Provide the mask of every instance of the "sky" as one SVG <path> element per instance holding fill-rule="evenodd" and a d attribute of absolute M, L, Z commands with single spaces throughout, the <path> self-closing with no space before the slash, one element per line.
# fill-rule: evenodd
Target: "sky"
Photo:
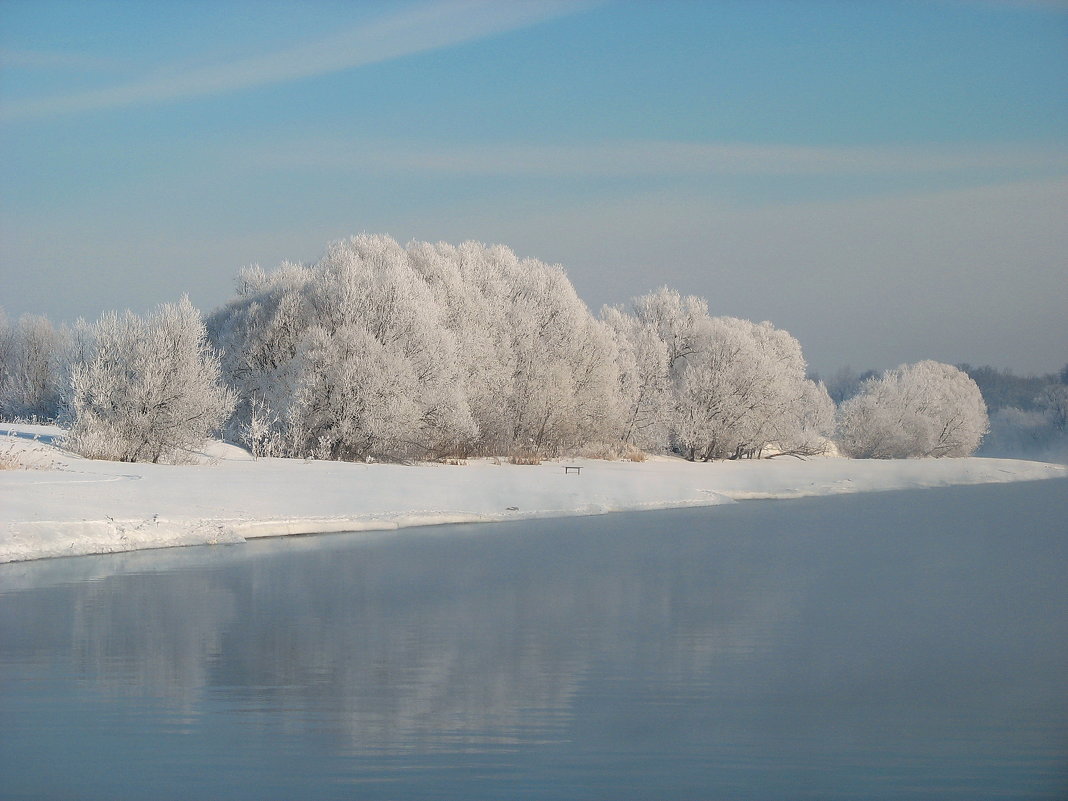
<path fill-rule="evenodd" d="M 875 370 L 924 359 L 1009 368 L 1020 374 L 1053 372 L 1068 362 L 1068 2 L 1029 0 L 714 1 L 444 0 L 440 2 L 136 2 L 0 0 L 0 303 L 10 320 L 31 312 L 64 322 L 126 307 L 142 313 L 185 294 L 206 313 L 229 300 L 240 267 L 316 260 L 330 241 L 367 231 L 407 240 L 503 242 L 522 256 L 561 264 L 592 311 L 665 285 L 707 298 L 711 313 L 773 322 L 799 338 L 811 367 L 826 375 L 843 366 Z"/>

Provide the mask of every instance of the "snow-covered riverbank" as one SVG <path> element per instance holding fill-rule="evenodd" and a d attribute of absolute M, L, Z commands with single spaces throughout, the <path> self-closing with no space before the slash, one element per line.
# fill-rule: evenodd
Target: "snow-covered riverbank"
<path fill-rule="evenodd" d="M 1016 460 L 984 459 L 853 460 L 830 458 L 698 464 L 661 457 L 643 463 L 570 460 L 525 467 L 476 459 L 465 465 L 420 464 L 412 466 L 250 458 L 238 448 L 217 444 L 201 464 L 184 466 L 121 463 L 86 460 L 61 450 L 51 439 L 62 433 L 58 428 L 0 425 L 0 452 L 35 468 L 0 470 L 0 562 L 198 544 L 239 542 L 254 537 L 331 532 L 380 530 L 442 523 L 495 521 L 716 504 L 755 498 L 789 498 L 844 493 L 1068 477 L 1065 466 Z M 582 467 L 581 473 L 565 472 L 565 465 Z"/>

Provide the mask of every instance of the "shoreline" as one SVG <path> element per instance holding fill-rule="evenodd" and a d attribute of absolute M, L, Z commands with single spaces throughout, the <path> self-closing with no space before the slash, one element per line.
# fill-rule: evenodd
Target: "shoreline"
<path fill-rule="evenodd" d="M 957 459 L 857 460 L 836 457 L 697 463 L 669 457 L 652 457 L 643 463 L 572 459 L 519 466 L 481 458 L 462 465 L 423 463 L 410 465 L 327 462 L 269 458 L 255 460 L 237 447 L 214 442 L 195 465 L 161 465 L 87 460 L 61 450 L 56 443 L 62 431 L 53 427 L 4 424 L 0 428 L 5 450 L 16 453 L 31 469 L 0 470 L 0 563 L 191 545 L 239 543 L 262 537 L 392 530 L 417 526 L 488 522 L 715 505 L 753 499 L 782 499 L 919 488 L 1047 479 L 1068 476 L 1068 466 L 1018 460 L 972 457 Z M 582 466 L 581 475 L 565 471 L 564 466 Z"/>

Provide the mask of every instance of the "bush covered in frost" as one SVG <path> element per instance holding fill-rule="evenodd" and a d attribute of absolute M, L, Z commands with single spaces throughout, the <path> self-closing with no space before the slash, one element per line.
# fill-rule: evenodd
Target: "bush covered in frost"
<path fill-rule="evenodd" d="M 105 314 L 95 325 L 84 328 L 84 350 L 71 366 L 71 398 L 68 410 L 70 428 L 67 440 L 69 448 L 88 457 L 124 461 L 183 461 L 202 446 L 209 434 L 225 421 L 234 405 L 233 393 L 221 384 L 218 359 L 207 343 L 206 330 L 199 313 L 185 297 L 178 304 L 164 304 L 146 320 L 130 312 Z"/>
<path fill-rule="evenodd" d="M 838 416 L 838 445 L 843 454 L 857 458 L 888 458 L 966 456 L 975 451 L 989 427 L 985 403 L 975 382 L 957 367 L 928 360 L 890 370 L 865 382 L 859 393 L 841 405 Z"/>

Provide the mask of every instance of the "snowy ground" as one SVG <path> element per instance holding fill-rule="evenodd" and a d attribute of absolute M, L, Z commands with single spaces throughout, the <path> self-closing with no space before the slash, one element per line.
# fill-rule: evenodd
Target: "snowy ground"
<path fill-rule="evenodd" d="M 4 424 L 0 426 L 0 463 L 18 463 L 31 469 L 0 469 L 0 562 L 198 544 L 239 542 L 255 537 L 328 532 L 380 530 L 441 523 L 488 521 L 716 504 L 755 498 L 792 498 L 843 493 L 1030 480 L 1068 476 L 1065 466 L 1008 459 L 851 460 L 835 458 L 697 464 L 662 457 L 643 463 L 570 460 L 525 467 L 479 459 L 462 466 L 430 464 L 412 466 L 250 458 L 245 451 L 220 443 L 211 445 L 200 464 L 184 466 L 121 463 L 87 460 L 63 451 L 58 443 L 63 431 L 54 427 Z M 581 474 L 565 473 L 565 465 L 582 466 Z"/>

